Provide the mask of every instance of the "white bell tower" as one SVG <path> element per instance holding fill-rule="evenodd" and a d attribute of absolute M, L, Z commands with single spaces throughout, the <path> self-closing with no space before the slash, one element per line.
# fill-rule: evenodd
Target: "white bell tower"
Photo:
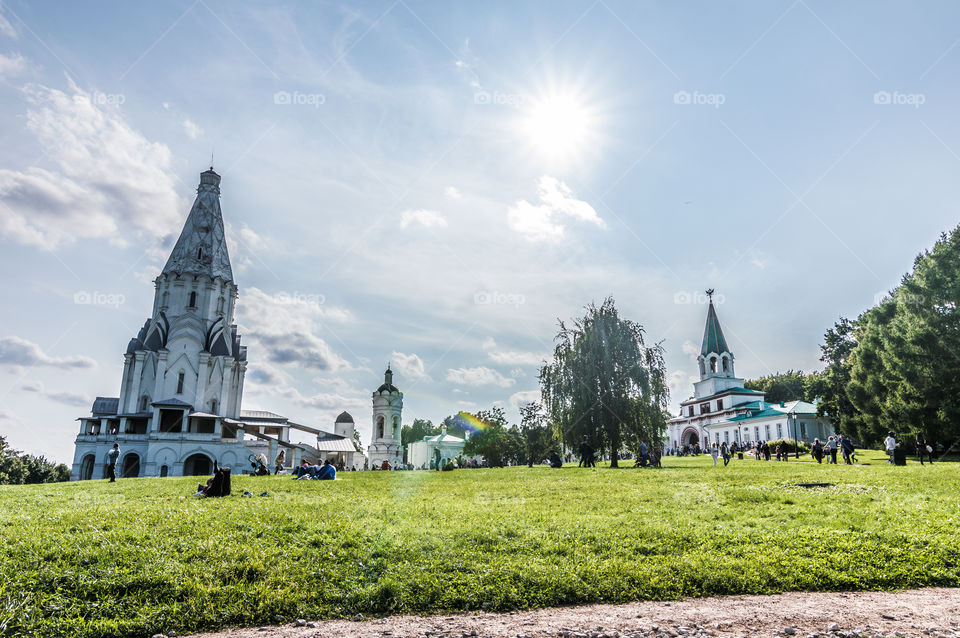
<path fill-rule="evenodd" d="M 368 457 L 371 469 L 375 468 L 380 469 L 384 461 L 389 462 L 390 466 L 394 467 L 402 462 L 402 452 L 400 448 L 402 422 L 401 417 L 403 402 L 403 394 L 392 382 L 393 374 L 389 364 L 384 374 L 384 383 L 372 394 L 373 410 L 373 428 L 371 438 L 371 444 L 368 449 Z"/>

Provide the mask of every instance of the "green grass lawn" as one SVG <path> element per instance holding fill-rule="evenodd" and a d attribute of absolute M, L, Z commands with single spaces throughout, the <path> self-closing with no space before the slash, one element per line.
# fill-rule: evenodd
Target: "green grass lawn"
<path fill-rule="evenodd" d="M 714 469 L 710 458 L 665 458 L 663 470 L 517 468 L 445 472 L 343 473 L 337 482 L 298 482 L 278 477 L 234 477 L 234 497 L 195 500 L 193 479 L 138 479 L 0 488 L 3 533 L 0 566 L 0 635 L 129 636 L 321 617 L 484 609 L 500 610 L 566 604 L 794 590 L 882 589 L 960 583 L 960 484 L 957 463 L 892 468 L 870 452 L 859 467 L 740 460 Z M 831 482 L 835 487 L 811 490 L 794 486 L 800 482 Z M 270 497 L 240 498 L 242 491 L 269 491 Z"/>

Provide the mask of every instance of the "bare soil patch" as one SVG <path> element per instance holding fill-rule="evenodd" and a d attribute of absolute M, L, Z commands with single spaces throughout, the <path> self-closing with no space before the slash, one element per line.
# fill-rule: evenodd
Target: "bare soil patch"
<path fill-rule="evenodd" d="M 262 638 L 266 636 L 288 638 L 441 638 L 486 637 L 629 638 L 652 636 L 671 638 L 678 636 L 825 636 L 849 638 L 853 636 L 960 636 L 960 588 L 930 588 L 895 592 L 821 593 L 794 592 L 767 596 L 736 596 L 692 599 L 670 602 L 641 602 L 618 605 L 591 605 L 502 613 L 483 612 L 458 615 L 418 616 L 397 616 L 384 618 L 309 622 L 310 626 L 292 625 L 235 629 L 199 635 L 194 638 Z"/>

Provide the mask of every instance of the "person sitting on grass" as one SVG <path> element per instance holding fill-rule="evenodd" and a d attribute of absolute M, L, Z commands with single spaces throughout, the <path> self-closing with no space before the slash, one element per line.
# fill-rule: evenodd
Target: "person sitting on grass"
<path fill-rule="evenodd" d="M 316 480 L 335 480 L 336 476 L 336 470 L 332 463 L 328 460 L 324 461 L 322 466 L 315 476 Z"/>
<path fill-rule="evenodd" d="M 557 451 L 553 450 L 551 453 L 549 458 L 550 462 L 550 467 L 555 468 L 562 468 L 563 464 L 563 461 Z"/>
<path fill-rule="evenodd" d="M 306 459 L 302 459 L 300 465 L 296 469 L 294 473 L 294 478 L 299 479 L 304 476 L 309 477 L 311 467 L 309 463 Z"/>

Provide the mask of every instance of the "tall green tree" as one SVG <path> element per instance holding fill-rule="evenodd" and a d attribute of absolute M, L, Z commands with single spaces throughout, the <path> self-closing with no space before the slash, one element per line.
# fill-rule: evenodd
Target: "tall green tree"
<path fill-rule="evenodd" d="M 788 370 L 784 373 L 777 373 L 745 381 L 744 387 L 748 389 L 757 390 L 765 392 L 765 400 L 772 403 L 778 403 L 784 401 L 802 400 L 808 401 L 814 398 L 808 395 L 808 376 L 801 371 Z"/>
<path fill-rule="evenodd" d="M 498 406 L 494 406 L 489 410 L 483 410 L 471 415 L 484 424 L 483 428 L 471 434 L 465 444 L 463 452 L 465 456 L 482 456 L 490 467 L 501 467 L 512 461 L 516 460 L 522 453 L 522 438 L 516 426 L 510 428 L 503 409 Z"/>
<path fill-rule="evenodd" d="M 824 334 L 824 342 L 820 345 L 821 355 L 820 360 L 827 365 L 821 372 L 809 375 L 807 379 L 807 392 L 810 400 L 817 399 L 818 416 L 827 417 L 838 431 L 862 439 L 860 413 L 850 400 L 848 394 L 851 379 L 850 370 L 851 365 L 850 356 L 857 345 L 856 336 L 857 325 L 851 320 L 842 317 Z"/>
<path fill-rule="evenodd" d="M 539 403 L 533 402 L 520 407 L 521 421 L 519 429 L 522 438 L 524 459 L 529 467 L 546 459 L 557 446 L 557 442 L 553 430 L 547 421 L 547 416 L 542 407 Z"/>
<path fill-rule="evenodd" d="M 446 426 L 448 434 L 460 438 L 466 438 L 468 433 L 462 420 L 457 417 L 460 415 L 452 415 L 445 417 L 441 423 L 441 426 Z"/>
<path fill-rule="evenodd" d="M 28 484 L 60 482 L 69 480 L 71 472 L 67 466 L 50 461 L 42 456 L 36 456 L 20 452 L 10 447 L 5 438 L 0 435 L 0 484 Z"/>
<path fill-rule="evenodd" d="M 416 418 L 411 425 L 404 425 L 401 429 L 401 444 L 405 449 L 408 444 L 420 441 L 429 436 L 434 436 L 440 434 L 441 428 L 432 424 L 431 420 Z"/>
<path fill-rule="evenodd" d="M 850 419 L 863 442 L 877 444 L 889 430 L 908 441 L 918 434 L 948 447 L 960 443 L 960 226 L 942 236 L 933 247 L 916 258 L 913 269 L 883 301 L 860 316 L 853 324 L 851 340 L 855 343 L 849 354 L 846 367 L 849 373 L 846 395 L 855 413 Z M 842 370 L 838 370 L 837 382 L 842 382 Z"/>
<path fill-rule="evenodd" d="M 638 446 L 641 441 L 660 446 L 666 425 L 663 415 L 667 407 L 668 393 L 662 347 L 659 343 L 649 347 L 645 345 L 644 329 L 640 324 L 620 317 L 613 298 L 608 298 L 599 306 L 588 304 L 585 316 L 567 324 L 561 321 L 552 361 L 542 368 L 539 375 L 544 406 L 560 438 L 568 447 L 576 448 L 585 434 L 598 449 L 610 454 L 611 466 L 616 467 L 622 449 Z"/>

